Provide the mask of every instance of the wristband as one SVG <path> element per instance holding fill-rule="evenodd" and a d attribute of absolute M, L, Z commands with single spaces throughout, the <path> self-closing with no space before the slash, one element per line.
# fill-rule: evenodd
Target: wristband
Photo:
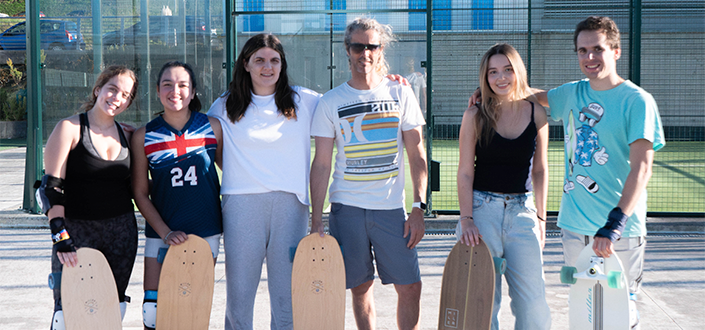
<path fill-rule="evenodd" d="M 623 232 L 626 226 L 626 223 L 629 217 L 622 212 L 621 208 L 616 207 L 609 213 L 607 222 L 604 227 L 600 228 L 595 235 L 595 237 L 604 237 L 610 239 L 613 243 L 620 239 Z"/>
<path fill-rule="evenodd" d="M 426 204 L 422 202 L 416 202 L 412 203 L 412 208 L 418 208 L 425 211 L 426 209 Z"/>
<path fill-rule="evenodd" d="M 473 216 L 461 216 L 460 219 L 462 221 L 467 219 L 472 220 L 474 220 Z"/>
<path fill-rule="evenodd" d="M 49 220 L 52 236 L 52 241 L 54 246 L 56 246 L 58 252 L 74 252 L 75 248 L 72 239 L 68 233 L 65 227 L 65 219 L 62 217 L 56 217 Z"/>
<path fill-rule="evenodd" d="M 162 239 L 163 241 L 163 243 L 168 245 L 169 243 L 168 244 L 168 239 L 169 235 L 170 235 L 174 232 L 172 231 L 171 231 Z"/>

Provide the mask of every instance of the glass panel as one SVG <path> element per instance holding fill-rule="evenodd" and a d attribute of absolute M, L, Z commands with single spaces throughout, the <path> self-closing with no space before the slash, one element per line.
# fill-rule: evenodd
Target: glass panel
<path fill-rule="evenodd" d="M 130 108 L 117 117 L 118 121 L 138 127 L 153 119 L 155 114 L 162 111 L 162 106 L 156 96 L 156 77 L 162 65 L 168 61 L 177 60 L 190 64 L 195 71 L 198 88 L 197 92 L 206 112 L 212 101 L 225 91 L 225 71 L 222 67 L 224 56 L 223 5 L 221 1 L 198 0 L 179 0 L 163 2 L 149 1 L 118 0 L 114 1 L 93 1 L 85 5 L 59 5 L 52 1 L 43 1 L 42 11 L 47 15 L 42 22 L 54 20 L 62 24 L 51 26 L 53 33 L 41 33 L 45 57 L 42 83 L 44 138 L 48 138 L 58 120 L 79 112 L 83 101 L 90 95 L 93 84 L 101 68 L 111 65 L 125 65 L 135 71 L 139 79 L 140 89 Z M 97 18 L 92 17 L 92 5 L 100 5 L 101 16 Z M 143 19 L 148 21 L 148 29 L 143 29 Z M 52 48 L 46 43 L 66 46 Z M 68 47 L 74 43 L 81 46 Z M 49 34 L 54 38 L 50 42 Z M 148 3 L 148 8 L 141 7 Z"/>

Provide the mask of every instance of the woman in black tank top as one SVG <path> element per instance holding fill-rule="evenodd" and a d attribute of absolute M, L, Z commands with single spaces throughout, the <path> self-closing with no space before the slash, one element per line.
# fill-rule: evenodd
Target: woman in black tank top
<path fill-rule="evenodd" d="M 481 61 L 480 80 L 482 102 L 471 106 L 464 112 L 460 132 L 460 156 L 457 180 L 461 218 L 455 231 L 461 243 L 473 246 L 480 243 L 480 237 L 487 245 L 494 257 L 505 258 L 507 263 L 505 277 L 510 289 L 512 311 L 516 318 L 515 329 L 550 329 L 550 312 L 545 297 L 542 263 L 542 250 L 545 243 L 545 224 L 548 177 L 547 154 L 548 129 L 546 112 L 540 105 L 524 100 L 531 95 L 527 80 L 526 69 L 517 51 L 509 44 L 496 44 L 486 53 Z M 498 328 L 497 316 L 501 302 L 501 281 L 496 281 L 492 328 Z"/>
<path fill-rule="evenodd" d="M 137 249 L 137 229 L 130 189 L 130 170 L 129 135 L 113 118 L 130 106 L 137 88 L 137 80 L 134 72 L 123 66 L 110 66 L 99 75 L 88 99 L 83 106 L 86 112 L 60 120 L 47 141 L 44 158 L 46 177 L 53 181 L 57 188 L 50 187 L 51 192 L 62 197 L 53 199 L 51 205 L 44 205 L 51 226 L 54 243 L 52 258 L 52 273 L 61 272 L 62 264 L 73 268 L 78 262 L 75 248 L 91 247 L 103 253 L 111 267 L 115 279 L 123 313 L 126 299 L 125 292 L 133 267 Z M 58 325 L 63 324 L 63 317 L 60 287 L 54 289 L 55 310 L 52 324 Z"/>

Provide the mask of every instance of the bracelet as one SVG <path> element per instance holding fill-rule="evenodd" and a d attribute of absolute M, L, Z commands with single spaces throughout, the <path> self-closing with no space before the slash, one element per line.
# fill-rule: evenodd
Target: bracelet
<path fill-rule="evenodd" d="M 174 231 L 171 231 L 162 239 L 165 245 L 166 243 L 168 246 L 168 240 L 169 234 L 170 236 L 173 232 Z"/>
<path fill-rule="evenodd" d="M 538 219 L 542 221 L 547 221 L 545 219 L 541 217 L 537 214 L 538 215 L 536 215 Z"/>
<path fill-rule="evenodd" d="M 462 221 L 468 219 L 473 220 L 475 219 L 471 216 L 461 216 L 460 219 Z"/>

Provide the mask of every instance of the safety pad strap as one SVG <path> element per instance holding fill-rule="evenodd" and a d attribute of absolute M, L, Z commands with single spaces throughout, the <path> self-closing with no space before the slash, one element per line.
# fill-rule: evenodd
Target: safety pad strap
<path fill-rule="evenodd" d="M 157 300 L 158 295 L 158 291 L 154 290 L 149 290 L 145 291 L 144 301 L 146 302 L 147 301 L 156 302 Z"/>
<path fill-rule="evenodd" d="M 36 181 L 33 188 L 37 189 L 35 195 L 37 202 L 42 209 L 42 211 L 45 215 L 54 205 L 65 205 L 64 185 L 64 181 L 63 179 L 48 175 L 44 175 L 41 181 Z"/>
<path fill-rule="evenodd" d="M 158 263 L 162 264 L 165 258 L 166 254 L 168 250 L 168 248 L 160 248 L 158 252 L 158 254 L 157 259 Z"/>

